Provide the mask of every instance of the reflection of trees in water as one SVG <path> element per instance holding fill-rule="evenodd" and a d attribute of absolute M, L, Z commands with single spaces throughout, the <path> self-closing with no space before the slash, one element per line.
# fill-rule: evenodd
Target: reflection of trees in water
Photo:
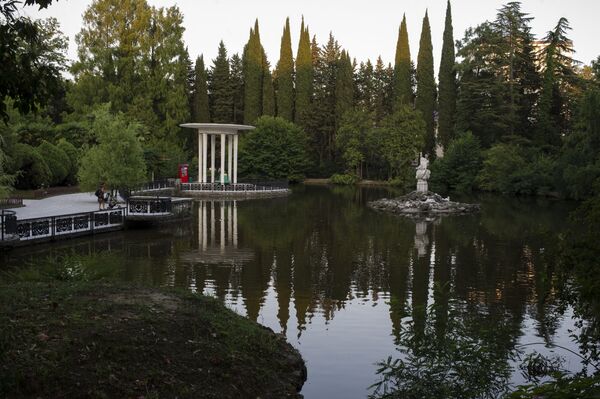
<path fill-rule="evenodd" d="M 201 256 L 202 236 L 212 241 L 211 212 L 208 207 L 206 233 L 198 229 L 197 211 L 193 222 L 167 226 L 160 230 L 130 231 L 106 238 L 113 251 L 123 253 L 127 259 L 123 274 L 123 280 L 188 287 L 200 292 L 208 289 L 221 299 L 242 297 L 249 318 L 257 320 L 271 284 L 276 295 L 279 324 L 284 332 L 292 320 L 300 333 L 315 314 L 321 314 L 330 322 L 352 297 L 388 301 L 394 337 L 402 344 L 407 329 L 401 322 L 410 322 L 410 333 L 426 342 L 436 339 L 446 343 L 460 331 L 481 344 L 493 349 L 494 361 L 506 364 L 516 342 L 522 334 L 521 326 L 527 315 L 536 321 L 537 333 L 552 343 L 564 312 L 564 304 L 559 295 L 565 288 L 564 279 L 557 278 L 555 259 L 556 236 L 564 226 L 564 212 L 551 207 L 484 198 L 482 215 L 444 218 L 439 224 L 428 224 L 425 232 L 412 221 L 374 212 L 364 206 L 378 191 L 341 188 L 331 191 L 326 188 L 303 187 L 288 198 L 238 202 L 236 223 L 239 246 L 252 252 L 252 257 L 234 266 L 192 262 L 187 256 L 191 253 Z M 215 208 L 215 247 L 220 249 L 220 207 Z M 88 238 L 80 245 L 88 245 L 87 251 L 95 251 Z M 101 235 L 93 239 L 100 248 Z"/>

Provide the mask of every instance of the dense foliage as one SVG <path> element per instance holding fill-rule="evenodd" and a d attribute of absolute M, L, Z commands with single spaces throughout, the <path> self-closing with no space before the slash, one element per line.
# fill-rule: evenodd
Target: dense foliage
<path fill-rule="evenodd" d="M 143 150 L 140 142 L 141 128 L 139 124 L 128 122 L 122 114 L 112 115 L 107 106 L 97 110 L 94 114 L 94 119 L 91 128 L 97 139 L 98 145 L 90 148 L 83 155 L 80 162 L 79 179 L 82 188 L 93 191 L 102 183 L 106 184 L 107 189 L 121 189 L 135 187 L 146 180 L 146 170 Z"/>
<path fill-rule="evenodd" d="M 302 173 L 320 178 L 345 172 L 363 178 L 413 184 L 411 166 L 419 152 L 427 153 L 432 161 L 440 152 L 449 157 L 432 163 L 434 184 L 446 190 L 484 190 L 515 194 L 538 194 L 582 198 L 590 196 L 592 183 L 600 173 L 597 142 L 600 70 L 598 59 L 586 67 L 573 60 L 568 21 L 562 17 L 539 41 L 531 29 L 533 17 L 524 12 L 519 2 L 511 2 L 499 8 L 495 18 L 468 29 L 455 49 L 450 1 L 447 5 L 439 74 L 439 91 L 434 77 L 431 23 L 427 12 L 423 20 L 417 60 L 411 59 L 407 17 L 401 18 L 394 61 L 387 64 L 380 58 L 357 62 L 331 33 L 322 45 L 309 31 L 303 18 L 295 55 L 289 19 L 284 22 L 278 61 L 273 68 L 261 43 L 258 20 L 254 23 L 242 54 L 229 55 L 225 43 L 220 42 L 217 57 L 208 65 L 201 54 L 193 63 L 183 40 L 183 16 L 177 7 L 153 7 L 145 0 L 97 0 L 86 9 L 81 30 L 77 37 L 78 57 L 70 68 L 72 80 L 46 78 L 47 85 L 29 93 L 40 110 L 35 116 L 24 115 L 33 104 L 23 107 L 22 98 L 14 93 L 3 104 L 8 125 L 3 127 L 6 175 L 13 175 L 20 187 L 38 187 L 42 184 L 75 184 L 74 158 L 98 144 L 90 125 L 98 108 L 110 102 L 110 112 L 138 125 L 148 179 L 174 176 L 177 162 L 193 163 L 197 149 L 196 135 L 178 126 L 183 122 L 253 123 L 263 115 L 282 117 L 300 127 L 308 146 L 308 166 Z M 33 22 L 38 47 L 18 51 L 35 51 L 46 71 L 66 72 L 66 39 L 55 20 Z M 46 141 L 69 155 L 68 176 L 51 166 L 53 159 L 43 159 L 51 172 L 47 180 L 43 175 L 28 183 L 26 168 L 40 163 L 12 159 L 19 153 L 36 160 L 31 150 L 13 151 L 17 143 L 36 148 Z M 2 22 L 7 29 L 28 21 L 15 17 L 9 6 Z M 424 122 L 424 134 L 400 133 L 392 120 L 412 132 L 419 131 L 420 122 Z M 51 2 L 28 1 L 45 7 Z M 468 140 L 459 133 L 470 132 Z"/>
<path fill-rule="evenodd" d="M 256 128 L 245 135 L 240 146 L 240 171 L 243 175 L 255 178 L 270 179 L 287 179 L 291 181 L 298 181 L 303 179 L 309 164 L 308 148 L 305 133 L 297 126 L 291 122 L 279 117 L 263 116 L 256 121 Z"/>

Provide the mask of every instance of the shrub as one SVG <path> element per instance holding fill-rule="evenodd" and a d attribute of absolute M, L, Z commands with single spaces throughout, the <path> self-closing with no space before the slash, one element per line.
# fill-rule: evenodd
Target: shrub
<path fill-rule="evenodd" d="M 39 153 L 44 159 L 50 170 L 50 185 L 60 185 L 64 183 L 68 176 L 69 172 L 70 160 L 67 154 L 63 150 L 52 144 L 44 140 L 37 148 Z"/>
<path fill-rule="evenodd" d="M 330 179 L 330 183 L 338 185 L 351 185 L 356 184 L 359 180 L 358 176 L 357 176 L 353 174 L 333 174 Z"/>
<path fill-rule="evenodd" d="M 76 147 L 63 138 L 64 139 L 60 139 L 56 146 L 61 150 L 67 155 L 69 160 L 67 176 L 64 183 L 71 184 L 76 184 L 77 180 L 78 163 L 79 153 Z"/>
<path fill-rule="evenodd" d="M 432 165 L 431 183 L 436 189 L 466 192 L 473 190 L 476 185 L 476 178 L 481 167 L 482 159 L 481 149 L 479 141 L 470 131 L 461 135 L 451 142 L 443 158 L 437 159 Z"/>
<path fill-rule="evenodd" d="M 15 187 L 19 189 L 36 189 L 49 184 L 51 180 L 51 172 L 43 157 L 39 153 L 37 149 L 26 144 L 18 143 L 14 145 L 11 157 L 12 161 L 10 167 L 11 171 L 16 175 Z"/>
<path fill-rule="evenodd" d="M 555 188 L 554 177 L 556 166 L 555 160 L 538 149 L 530 148 L 524 148 L 520 146 L 511 144 L 496 144 L 486 151 L 484 156 L 483 167 L 477 179 L 480 187 L 485 190 L 511 194 L 531 195 L 536 194 L 546 194 Z"/>

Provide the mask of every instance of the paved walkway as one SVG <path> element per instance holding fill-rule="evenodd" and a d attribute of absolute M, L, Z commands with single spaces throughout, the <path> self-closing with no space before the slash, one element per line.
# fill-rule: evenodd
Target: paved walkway
<path fill-rule="evenodd" d="M 84 212 L 97 211 L 98 207 L 97 197 L 91 192 L 87 193 L 79 193 L 54 196 L 39 200 L 24 200 L 24 207 L 10 209 L 16 212 L 18 219 L 23 219 L 52 216 L 76 213 Z"/>

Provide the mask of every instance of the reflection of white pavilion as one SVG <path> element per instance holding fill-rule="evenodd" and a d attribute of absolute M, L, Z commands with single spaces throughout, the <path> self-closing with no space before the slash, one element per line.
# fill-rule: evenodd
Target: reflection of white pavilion
<path fill-rule="evenodd" d="M 198 135 L 198 166 L 199 170 L 198 179 L 199 183 L 208 183 L 207 164 L 208 166 L 208 149 L 210 146 L 210 183 L 215 183 L 215 162 L 216 142 L 217 136 L 220 136 L 220 183 L 224 185 L 225 181 L 224 175 L 226 170 L 232 184 L 237 184 L 238 146 L 240 132 L 254 129 L 255 126 L 231 124 L 203 123 L 186 123 L 179 126 L 186 128 L 197 129 Z"/>
<path fill-rule="evenodd" d="M 198 208 L 198 250 L 188 252 L 182 255 L 183 260 L 190 263 L 211 264 L 224 264 L 238 266 L 253 259 L 254 254 L 250 249 L 238 248 L 237 201 L 200 201 Z"/>

